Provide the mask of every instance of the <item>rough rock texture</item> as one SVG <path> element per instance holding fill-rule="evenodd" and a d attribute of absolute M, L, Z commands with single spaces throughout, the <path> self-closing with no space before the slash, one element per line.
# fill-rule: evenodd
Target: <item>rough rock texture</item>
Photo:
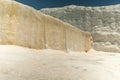
<path fill-rule="evenodd" d="M 0 0 L 0 44 L 7 44 L 18 45 L 32 48 L 41 49 L 48 48 L 67 51 L 69 50 L 76 51 L 87 51 L 91 48 L 92 38 L 90 34 L 91 33 L 84 32 L 74 27 L 73 26 L 63 22 L 50 16 L 45 15 L 32 8 L 14 1 L 10 0 Z M 78 37 L 74 38 L 74 36 L 70 37 L 68 37 L 68 34 L 77 34 Z M 70 30 L 74 29 L 74 31 L 73 32 Z M 81 41 L 85 40 L 84 41 L 84 42 Z M 73 43 L 72 44 L 72 45 L 69 44 Z M 70 43 L 69 41 L 70 39 Z M 80 48 L 77 48 L 78 47 Z"/>
<path fill-rule="evenodd" d="M 88 31 L 92 33 L 95 44 L 94 42 L 94 48 L 97 50 L 109 51 L 116 52 L 120 52 L 120 5 L 105 6 L 99 7 L 87 7 L 71 5 L 72 6 L 67 6 L 60 8 L 50 8 L 39 10 L 44 13 L 55 17 L 60 19 L 73 25 L 78 27 L 79 28 L 83 30 Z"/>
<path fill-rule="evenodd" d="M 42 15 L 35 10 L 31 8 L 24 5 L 18 3 L 14 1 L 8 0 L 0 0 L 0 43 L 3 44 L 10 44 L 23 46 L 27 47 L 36 48 L 40 48 L 40 49 L 44 48 L 44 36 L 43 31 L 44 33 L 44 27 L 42 23 L 43 23 L 42 16 Z M 37 37 L 38 36 L 40 37 Z"/>

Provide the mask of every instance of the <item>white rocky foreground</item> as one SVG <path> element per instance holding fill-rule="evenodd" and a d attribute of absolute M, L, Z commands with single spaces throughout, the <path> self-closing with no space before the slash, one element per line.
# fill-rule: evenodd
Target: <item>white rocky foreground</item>
<path fill-rule="evenodd" d="M 61 51 L 49 50 L 37 50 L 20 47 L 16 46 L 4 45 L 0 45 L 0 80 L 120 80 L 120 54 L 116 53 L 117 54 L 110 53 L 100 52 L 92 50 L 86 54 L 87 53 L 80 53 L 74 52 L 66 53 Z"/>

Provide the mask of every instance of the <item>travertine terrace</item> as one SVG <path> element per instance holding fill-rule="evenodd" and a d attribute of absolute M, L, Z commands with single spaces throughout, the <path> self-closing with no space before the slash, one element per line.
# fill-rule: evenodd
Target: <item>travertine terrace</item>
<path fill-rule="evenodd" d="M 47 15 L 43 14 L 36 10 L 32 8 L 12 0 L 0 0 L 0 44 L 4 44 L 17 45 L 31 48 L 40 49 L 44 49 L 48 48 L 53 49 L 67 51 L 87 51 L 91 48 L 92 40 L 90 33 L 82 31 L 67 23 L 61 21 L 57 19 Z"/>
<path fill-rule="evenodd" d="M 116 5 L 105 6 L 93 7 L 88 7 L 72 5 L 67 6 L 58 8 L 49 8 L 41 9 L 40 11 L 48 15 L 53 16 L 62 20 L 65 22 L 66 22 L 73 25 L 74 26 L 75 26 L 85 31 L 91 32 L 91 33 L 93 37 L 94 43 L 93 47 L 95 50 L 111 52 L 120 52 L 120 4 Z"/>

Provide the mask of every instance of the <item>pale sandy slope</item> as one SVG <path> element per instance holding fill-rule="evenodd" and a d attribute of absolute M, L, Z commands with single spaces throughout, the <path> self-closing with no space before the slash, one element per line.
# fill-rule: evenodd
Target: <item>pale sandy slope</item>
<path fill-rule="evenodd" d="M 99 52 L 92 50 L 87 54 L 85 53 L 74 53 L 76 52 L 66 53 L 61 51 L 49 50 L 35 50 L 21 47 L 15 46 L 5 45 L 7 46 L 0 45 L 0 80 L 120 80 L 120 54 L 116 53 L 111 53 Z"/>

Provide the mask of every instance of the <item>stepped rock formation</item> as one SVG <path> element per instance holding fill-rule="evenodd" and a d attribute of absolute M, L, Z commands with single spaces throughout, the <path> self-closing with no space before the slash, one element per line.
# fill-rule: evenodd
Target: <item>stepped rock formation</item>
<path fill-rule="evenodd" d="M 95 42 L 94 45 L 94 49 L 98 50 L 114 52 L 120 52 L 120 5 L 103 6 L 101 7 L 87 7 L 71 5 L 70 6 L 66 6 L 61 8 L 50 8 L 39 10 L 44 13 L 55 17 L 60 19 L 73 25 L 83 30 L 88 31 L 92 33 L 94 42 Z"/>
<path fill-rule="evenodd" d="M 92 38 L 90 33 L 85 32 L 78 29 L 69 24 L 63 22 L 50 16 L 45 15 L 36 10 L 32 8 L 14 1 L 10 0 L 0 0 L 0 44 L 3 44 L 18 45 L 33 48 L 38 49 L 42 49 L 49 48 L 58 50 L 62 50 L 66 51 L 70 50 L 75 51 L 88 51 L 91 47 Z"/>

